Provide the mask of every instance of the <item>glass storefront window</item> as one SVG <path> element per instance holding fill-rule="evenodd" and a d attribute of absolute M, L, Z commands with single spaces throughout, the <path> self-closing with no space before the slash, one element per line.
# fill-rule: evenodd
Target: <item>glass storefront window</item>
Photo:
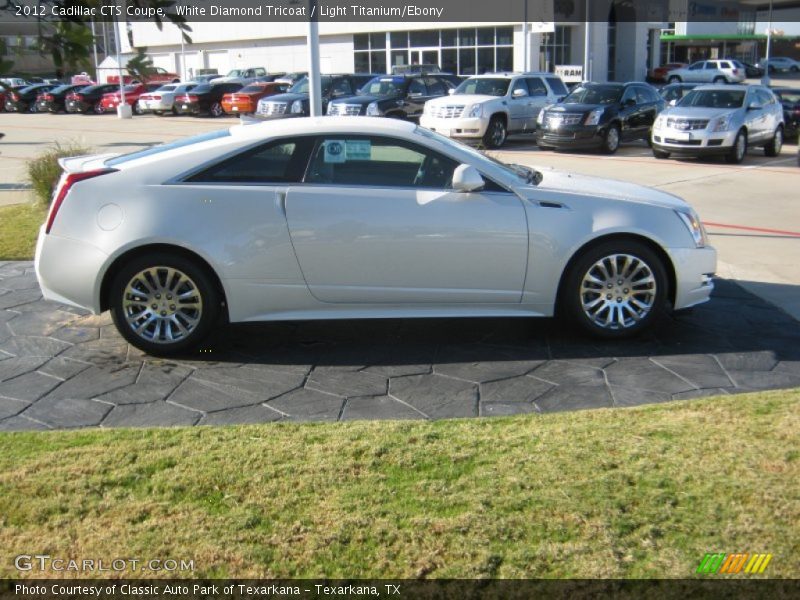
<path fill-rule="evenodd" d="M 439 30 L 423 30 L 421 31 L 410 31 L 410 47 L 420 47 L 439 46 Z"/>
<path fill-rule="evenodd" d="M 495 49 L 491 46 L 486 48 L 478 48 L 477 55 L 477 73 L 482 74 L 494 71 L 494 58 Z"/>
<path fill-rule="evenodd" d="M 494 36 L 494 27 L 486 27 L 484 28 L 478 28 L 477 31 L 478 37 L 477 45 L 494 45 L 495 41 Z"/>
<path fill-rule="evenodd" d="M 391 62 L 392 66 L 403 66 L 408 64 L 408 54 L 407 50 L 391 50 Z"/>
<path fill-rule="evenodd" d="M 378 51 L 373 51 L 370 53 L 371 61 L 370 70 L 369 72 L 377 74 L 387 73 L 386 56 L 385 50 L 380 50 Z"/>
<path fill-rule="evenodd" d="M 498 27 L 496 30 L 496 42 L 498 46 L 503 45 L 513 45 L 513 27 Z"/>
<path fill-rule="evenodd" d="M 475 31 L 474 27 L 469 29 L 458 29 L 459 45 L 462 46 L 475 46 Z"/>
<path fill-rule="evenodd" d="M 357 73 L 370 73 L 369 52 L 354 52 L 354 71 Z"/>
<path fill-rule="evenodd" d="M 459 49 L 459 67 L 460 65 L 459 74 L 462 75 L 472 75 L 476 74 L 475 63 L 475 48 Z"/>
<path fill-rule="evenodd" d="M 498 47 L 496 50 L 496 71 L 513 71 L 513 47 Z"/>
<path fill-rule="evenodd" d="M 444 72 L 453 73 L 458 73 L 458 58 L 456 49 L 443 49 L 441 52 L 441 67 Z"/>
<path fill-rule="evenodd" d="M 369 34 L 354 34 L 353 40 L 354 42 L 354 50 L 369 50 Z"/>
<path fill-rule="evenodd" d="M 390 32 L 390 44 L 393 49 L 400 48 L 408 48 L 408 32 Z"/>
<path fill-rule="evenodd" d="M 453 29 L 448 30 L 441 30 L 441 43 L 442 47 L 453 47 L 457 45 L 457 30 Z"/>
<path fill-rule="evenodd" d="M 382 32 L 370 34 L 370 42 L 372 50 L 385 49 L 386 43 L 386 35 Z"/>

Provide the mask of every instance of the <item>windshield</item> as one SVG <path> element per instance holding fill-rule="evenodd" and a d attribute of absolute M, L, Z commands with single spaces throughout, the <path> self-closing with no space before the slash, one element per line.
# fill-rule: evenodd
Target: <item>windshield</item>
<path fill-rule="evenodd" d="M 297 82 L 290 88 L 289 93 L 300 94 L 309 94 L 309 81 L 308 77 L 304 77 Z M 321 76 L 321 86 L 322 90 L 321 95 L 325 96 L 328 92 L 331 84 L 331 77 L 327 76 Z"/>
<path fill-rule="evenodd" d="M 212 88 L 213 87 L 209 84 L 200 84 L 195 87 L 192 91 L 196 93 L 205 93 L 209 92 Z"/>
<path fill-rule="evenodd" d="M 465 94 L 488 95 L 500 97 L 506 95 L 510 83 L 510 79 L 498 78 L 469 78 L 460 84 L 456 89 L 455 94 Z"/>
<path fill-rule="evenodd" d="M 127 85 L 123 87 L 123 91 L 126 93 L 131 93 L 137 91 L 140 86 L 138 85 L 140 84 L 135 84 L 131 85 Z"/>
<path fill-rule="evenodd" d="M 363 86 L 359 92 L 362 95 L 386 96 L 391 95 L 402 94 L 405 83 L 405 78 L 401 77 L 376 77 Z"/>
<path fill-rule="evenodd" d="M 579 86 L 572 91 L 562 102 L 566 103 L 593 104 L 606 105 L 615 103 L 620 101 L 623 93 L 623 88 L 619 86 L 611 86 L 597 85 L 595 86 Z"/>
<path fill-rule="evenodd" d="M 177 86 L 173 84 L 168 84 L 170 85 L 164 85 L 156 89 L 155 91 L 160 92 L 170 92 L 174 91 L 177 87 Z"/>
<path fill-rule="evenodd" d="M 76 88 L 71 84 L 67 84 L 65 85 L 61 85 L 57 87 L 52 89 L 50 93 L 55 94 L 59 94 L 72 90 L 74 87 L 75 91 L 76 91 L 81 88 Z"/>
<path fill-rule="evenodd" d="M 715 108 L 739 108 L 743 106 L 746 93 L 741 90 L 734 90 L 715 89 L 711 90 L 692 90 L 676 105 L 682 107 Z"/>
<path fill-rule="evenodd" d="M 227 77 L 239 77 L 242 71 L 237 69 L 233 69 L 235 70 L 232 70 L 227 73 Z"/>

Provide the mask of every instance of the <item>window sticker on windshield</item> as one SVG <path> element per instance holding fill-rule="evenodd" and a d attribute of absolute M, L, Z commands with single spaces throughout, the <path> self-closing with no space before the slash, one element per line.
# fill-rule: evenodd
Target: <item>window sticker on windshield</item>
<path fill-rule="evenodd" d="M 371 160 L 371 142 L 368 140 L 348 140 L 346 143 L 346 160 Z"/>
<path fill-rule="evenodd" d="M 346 148 L 344 140 L 326 140 L 324 147 L 324 163 L 344 163 L 346 159 Z"/>

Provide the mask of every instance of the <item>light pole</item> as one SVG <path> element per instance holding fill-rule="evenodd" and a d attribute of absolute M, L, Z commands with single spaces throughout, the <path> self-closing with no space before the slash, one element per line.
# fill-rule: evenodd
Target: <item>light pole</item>
<path fill-rule="evenodd" d="M 321 83 L 320 70 L 319 41 L 319 36 L 318 23 L 316 15 L 316 0 L 309 0 L 308 4 L 309 8 L 308 14 L 309 18 L 307 37 L 308 50 L 309 54 L 309 73 L 308 77 L 309 83 L 310 115 L 316 117 L 322 115 Z"/>
<path fill-rule="evenodd" d="M 764 86 L 769 86 L 770 82 L 769 69 L 769 63 L 771 47 L 772 23 L 772 16 L 773 4 L 771 0 L 769 2 L 769 10 L 766 47 L 765 65 L 764 74 L 761 81 Z"/>
<path fill-rule="evenodd" d="M 117 114 L 119 119 L 128 119 L 132 118 L 132 107 L 128 105 L 125 100 L 124 83 L 124 79 L 121 61 L 121 53 L 120 30 L 124 22 L 120 20 L 117 24 L 117 28 L 115 33 L 116 51 L 116 58 L 118 69 L 120 96 L 120 102 L 117 107 Z"/>

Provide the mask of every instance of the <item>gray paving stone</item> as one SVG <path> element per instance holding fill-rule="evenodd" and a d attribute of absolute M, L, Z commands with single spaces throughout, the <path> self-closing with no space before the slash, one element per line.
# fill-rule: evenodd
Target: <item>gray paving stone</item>
<path fill-rule="evenodd" d="M 48 360 L 42 357 L 13 357 L 0 361 L 0 381 L 4 381 L 35 370 Z"/>
<path fill-rule="evenodd" d="M 743 371 L 729 370 L 728 373 L 739 389 L 739 391 L 750 391 L 785 388 L 800 387 L 800 375 L 793 373 L 789 373 L 782 371 Z"/>
<path fill-rule="evenodd" d="M 89 427 L 98 425 L 109 412 L 113 406 L 90 400 L 67 398 L 43 398 L 26 409 L 22 415 L 44 423 L 53 428 L 70 428 Z"/>
<path fill-rule="evenodd" d="M 8 294 L 0 295 L 0 310 L 11 308 L 18 309 L 25 304 L 37 301 L 41 298 L 41 292 L 37 289 L 30 289 L 26 290 L 18 290 Z"/>
<path fill-rule="evenodd" d="M 779 363 L 773 351 L 755 351 L 753 352 L 744 352 L 718 353 L 716 356 L 722 366 L 728 371 L 770 371 Z"/>
<path fill-rule="evenodd" d="M 48 307 L 48 310 L 39 312 L 24 312 L 11 321 L 7 324 L 12 333 L 17 336 L 50 336 L 55 332 L 71 321 L 75 319 L 75 315 L 65 311 L 57 310 L 52 310 L 52 307 Z"/>
<path fill-rule="evenodd" d="M 519 402 L 482 402 L 480 406 L 480 416 L 507 416 L 523 414 L 539 413 L 537 406 L 531 403 Z"/>
<path fill-rule="evenodd" d="M 74 344 L 79 344 L 85 342 L 99 339 L 100 335 L 99 328 L 66 326 L 58 329 L 49 334 L 52 337 Z"/>
<path fill-rule="evenodd" d="M 283 415 L 263 405 L 255 405 L 246 407 L 234 408 L 207 414 L 202 419 L 199 424 L 204 425 L 254 424 L 272 422 L 282 419 Z"/>
<path fill-rule="evenodd" d="M 10 354 L 21 357 L 27 356 L 34 357 L 53 357 L 70 348 L 72 345 L 66 342 L 49 337 L 27 336 L 14 336 L 4 342 L 0 349 Z"/>
<path fill-rule="evenodd" d="M 693 355 L 658 356 L 651 359 L 656 363 L 676 373 L 692 383 L 697 388 L 716 388 L 733 387 L 733 383 L 717 361 L 713 356 L 692 354 Z"/>
<path fill-rule="evenodd" d="M 46 361 L 38 370 L 42 373 L 66 380 L 89 368 L 90 364 L 59 356 Z"/>
<path fill-rule="evenodd" d="M 388 380 L 386 376 L 360 371 L 354 372 L 334 367 L 320 367 L 313 370 L 308 377 L 305 385 L 307 389 L 315 390 L 346 397 L 369 396 L 377 396 L 386 394 Z"/>
<path fill-rule="evenodd" d="M 610 389 L 614 399 L 615 406 L 625 407 L 667 402 L 675 399 L 672 394 L 654 391 L 639 389 L 630 389 L 611 385 Z"/>
<path fill-rule="evenodd" d="M 0 396 L 0 420 L 15 416 L 20 413 L 28 407 L 30 403 L 17 399 Z"/>
<path fill-rule="evenodd" d="M 530 375 L 542 380 L 560 385 L 576 386 L 595 385 L 605 385 L 605 378 L 602 370 L 581 363 L 576 361 L 555 360 L 548 362 L 531 372 Z"/>
<path fill-rule="evenodd" d="M 196 425 L 201 417 L 201 413 L 193 411 L 165 402 L 155 402 L 150 404 L 131 404 L 114 407 L 102 423 L 103 427 L 163 427 Z"/>
<path fill-rule="evenodd" d="M 520 376 L 502 380 L 484 383 L 480 385 L 480 396 L 482 403 L 531 403 L 555 386 L 530 376 Z"/>
<path fill-rule="evenodd" d="M 314 421 L 337 421 L 344 405 L 344 398 L 304 388 L 293 391 L 268 402 L 268 406 L 288 416 L 290 420 Z"/>
<path fill-rule="evenodd" d="M 209 412 L 257 404 L 263 401 L 262 397 L 234 388 L 210 385 L 209 383 L 196 380 L 192 377 L 183 382 L 168 399 L 176 404 L 192 409 L 205 412 Z"/>
<path fill-rule="evenodd" d="M 588 409 L 609 407 L 613 406 L 613 401 L 608 388 L 604 385 L 578 385 L 574 386 L 559 386 L 546 393 L 535 402 L 536 406 L 543 412 L 556 412 L 572 410 Z"/>
<path fill-rule="evenodd" d="M 6 431 L 10 432 L 17 431 L 41 431 L 50 429 L 46 425 L 37 422 L 20 415 L 21 416 L 16 416 L 0 421 L 0 431 Z"/>
<path fill-rule="evenodd" d="M 195 372 L 192 378 L 220 391 L 234 395 L 239 394 L 245 395 L 257 402 L 270 399 L 302 386 L 306 378 L 307 371 L 303 370 L 281 369 L 273 369 L 265 365 L 250 365 L 236 368 L 199 369 Z"/>
<path fill-rule="evenodd" d="M 69 398 L 81 398 L 88 399 L 97 397 L 108 392 L 131 384 L 135 381 L 140 368 L 138 364 L 112 367 L 91 367 L 79 373 L 65 382 L 48 395 L 48 398 L 58 399 Z"/>
<path fill-rule="evenodd" d="M 391 379 L 389 390 L 390 395 L 403 401 L 412 406 L 425 415 L 431 418 L 447 418 L 477 416 L 478 412 L 478 386 L 472 383 L 454 379 L 435 374 L 395 378 Z"/>
<path fill-rule="evenodd" d="M 0 285 L 4 290 L 15 291 L 27 289 L 39 290 L 39 285 L 37 280 L 35 274 L 30 274 L 26 275 L 21 275 L 13 277 L 6 277 L 2 278 L 2 282 Z"/>
<path fill-rule="evenodd" d="M 364 372 L 373 374 L 388 378 L 412 375 L 428 374 L 432 372 L 432 364 L 398 364 L 396 365 L 373 365 L 363 369 Z"/>
<path fill-rule="evenodd" d="M 461 347 L 448 347 L 437 354 L 433 372 L 477 383 L 509 378 L 524 375 L 545 362 L 543 360 L 527 358 L 528 354 L 522 351 L 502 348 L 494 345 L 480 344 Z"/>
<path fill-rule="evenodd" d="M 100 339 L 80 344 L 77 344 L 63 352 L 61 356 L 91 363 L 97 366 L 118 365 L 125 363 L 127 359 L 128 344 L 123 339 Z"/>
<path fill-rule="evenodd" d="M 672 396 L 674 400 L 687 400 L 711 396 L 726 395 L 730 393 L 730 388 L 709 388 L 707 389 L 689 390 L 691 391 L 677 393 Z"/>
<path fill-rule="evenodd" d="M 375 419 L 397 420 L 418 419 L 423 418 L 421 414 L 408 406 L 388 396 L 368 397 L 351 398 L 346 401 L 341 419 L 345 421 Z"/>
<path fill-rule="evenodd" d="M 647 358 L 623 358 L 606 368 L 605 372 L 610 385 L 633 389 L 649 390 L 655 392 L 661 392 L 669 395 L 680 392 L 695 389 L 697 386 L 691 384 Z"/>
<path fill-rule="evenodd" d="M 61 383 L 61 380 L 38 372 L 30 372 L 15 378 L 0 383 L 0 396 L 21 400 L 29 403 L 37 400 L 45 395 Z"/>

